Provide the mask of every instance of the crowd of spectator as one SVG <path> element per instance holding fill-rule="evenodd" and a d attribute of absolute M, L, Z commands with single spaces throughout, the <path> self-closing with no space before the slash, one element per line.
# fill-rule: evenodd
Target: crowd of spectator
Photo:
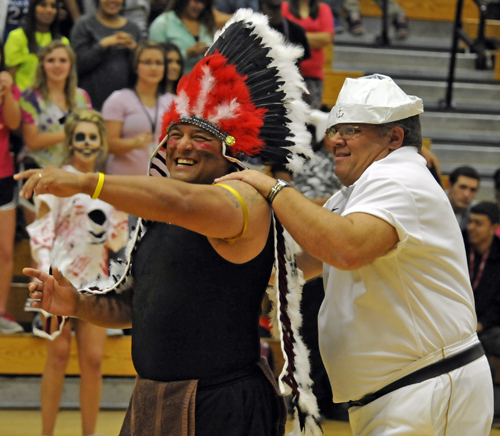
<path fill-rule="evenodd" d="M 16 168 L 25 169 L 68 165 L 67 138 L 64 128 L 66 120 L 78 109 L 93 109 L 101 112 L 106 128 L 106 141 L 110 148 L 104 171 L 110 174 L 146 175 L 148 162 L 161 134 L 161 118 L 176 93 L 177 84 L 183 73 L 189 73 L 213 41 L 215 32 L 239 6 L 264 11 L 270 18 L 270 24 L 290 41 L 305 48 L 300 68 L 309 92 L 304 97 L 313 109 L 320 109 L 323 90 L 324 47 L 332 43 L 336 24 L 332 10 L 334 1 L 324 3 L 317 0 L 214 0 L 128 0 L 124 6 L 124 0 L 65 0 L 66 15 L 59 10 L 58 0 L 9 0 L 5 11 L 0 9 L 0 34 L 3 38 L 0 62 L 0 208 L 0 332 L 5 334 L 22 332 L 23 328 L 6 311 L 13 271 L 13 250 L 16 231 L 17 187 L 12 178 Z M 498 267 L 484 267 L 484 279 L 481 283 L 482 269 L 478 270 L 480 263 L 498 262 L 497 253 L 489 257 L 489 246 L 498 251 L 498 237 L 500 230 L 498 211 L 500 204 L 500 169 L 494 174 L 495 192 L 497 203 L 475 205 L 474 198 L 479 188 L 480 178 L 476 170 L 463 166 L 450 173 L 448 196 L 464 236 L 469 257 L 471 281 L 477 284 L 473 289 L 481 307 L 490 314 L 494 308 L 495 319 L 478 314 L 481 329 L 487 330 L 494 324 L 500 330 L 500 298 L 489 288 L 482 293 L 491 271 L 498 272 Z M 306 172 L 290 179 L 307 197 L 322 205 L 341 185 L 333 174 L 334 161 L 328 149 L 328 140 L 320 136 L 314 145 L 317 157 L 306 166 Z M 356 1 L 343 1 L 349 30 L 354 34 L 365 33 Z M 408 35 L 408 19 L 397 3 L 389 1 L 389 14 L 400 39 Z M 31 225 L 37 219 L 35 203 L 22 200 L 23 225 Z M 484 250 L 477 241 L 481 235 L 481 225 L 488 243 Z M 319 305 L 315 303 L 311 319 L 316 319 Z M 500 333 L 494 330 L 495 340 L 500 341 Z M 135 222 L 129 217 L 129 232 Z M 63 17 L 65 25 L 63 32 L 60 26 Z M 37 231 L 32 225 L 30 235 Z M 12 149 L 17 152 L 14 159 Z"/>

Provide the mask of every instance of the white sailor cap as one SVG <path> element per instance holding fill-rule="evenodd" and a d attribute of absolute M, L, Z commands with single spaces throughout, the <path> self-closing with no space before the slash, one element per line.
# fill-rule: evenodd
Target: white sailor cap
<path fill-rule="evenodd" d="M 336 104 L 332 109 L 328 118 L 328 127 L 341 123 L 352 123 L 383 124 L 407 118 L 423 113 L 423 100 L 415 96 L 408 96 L 389 76 L 374 74 L 355 79 L 347 78 L 339 94 Z"/>

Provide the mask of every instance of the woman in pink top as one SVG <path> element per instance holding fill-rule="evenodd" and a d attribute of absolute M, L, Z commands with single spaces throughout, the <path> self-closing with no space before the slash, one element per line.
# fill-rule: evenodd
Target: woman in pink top
<path fill-rule="evenodd" d="M 310 94 L 304 97 L 313 109 L 320 109 L 322 96 L 324 75 L 323 71 L 324 57 L 323 47 L 333 42 L 334 28 L 334 22 L 333 15 L 329 6 L 317 0 L 291 0 L 282 4 L 282 13 L 284 17 L 299 24 L 304 28 L 311 51 L 311 58 L 301 62 L 300 69 L 303 76 Z"/>
<path fill-rule="evenodd" d="M 0 46 L 0 333 L 6 334 L 22 332 L 23 328 L 6 313 L 7 301 L 10 293 L 14 262 L 13 257 L 14 239 L 15 233 L 17 196 L 16 183 L 12 177 L 14 173 L 14 161 L 9 149 L 9 133 L 11 129 L 17 129 L 21 121 L 21 113 L 19 104 L 20 92 L 14 83 L 12 77 L 3 67 L 3 52 Z"/>
<path fill-rule="evenodd" d="M 102 113 L 106 123 L 110 155 L 107 162 L 107 173 L 121 175 L 146 175 L 150 156 L 158 144 L 158 140 L 161 132 L 161 118 L 173 99 L 173 94 L 167 93 L 168 71 L 168 59 L 164 48 L 161 43 L 149 41 L 141 44 L 137 47 L 133 60 L 131 86 L 112 93 L 104 103 Z"/>

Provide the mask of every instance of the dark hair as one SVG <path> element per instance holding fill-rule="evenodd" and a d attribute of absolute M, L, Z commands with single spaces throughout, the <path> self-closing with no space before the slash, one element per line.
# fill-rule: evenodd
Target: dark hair
<path fill-rule="evenodd" d="M 500 222 L 500 211 L 496 203 L 490 202 L 481 202 L 471 207 L 470 212 L 475 214 L 486 215 L 489 219 L 492 224 L 496 224 Z"/>
<path fill-rule="evenodd" d="M 4 46 L 2 42 L 0 40 L 0 58 L 1 56 L 0 63 L 0 71 L 5 71 L 6 67 L 5 69 L 4 49 Z"/>
<path fill-rule="evenodd" d="M 473 168 L 469 166 L 462 166 L 455 169 L 450 173 L 449 178 L 450 185 L 454 185 L 457 181 L 460 176 L 464 176 L 470 178 L 475 179 L 479 181 L 480 177 L 477 171 Z"/>
<path fill-rule="evenodd" d="M 493 175 L 494 185 L 494 186 L 496 190 L 500 190 L 500 168 L 498 169 L 497 169 Z"/>
<path fill-rule="evenodd" d="M 400 120 L 392 122 L 387 123 L 380 125 L 380 128 L 385 134 L 390 132 L 388 131 L 394 127 L 401 127 L 404 132 L 404 137 L 403 141 L 402 146 L 412 146 L 416 147 L 420 150 L 422 146 L 422 140 L 421 127 L 419 115 L 414 115 L 414 116 Z"/>
<path fill-rule="evenodd" d="M 137 70 L 139 62 L 139 59 L 143 51 L 151 49 L 158 50 L 162 53 L 165 67 L 164 71 L 164 75 L 162 79 L 158 85 L 158 93 L 162 94 L 166 93 L 167 87 L 167 79 L 168 75 L 167 62 L 166 52 L 164 44 L 154 41 L 146 41 L 138 44 L 134 52 L 132 59 L 132 67 L 130 71 L 129 80 L 129 88 L 133 89 L 137 83 L 138 77 Z"/>
<path fill-rule="evenodd" d="M 319 14 L 319 8 L 320 0 L 309 0 L 309 6 L 310 12 L 309 16 L 313 19 L 317 19 Z M 300 0 L 289 0 L 288 2 L 290 11 L 295 17 L 299 19 L 302 18 L 300 14 Z"/>
<path fill-rule="evenodd" d="M 212 5 L 212 0 L 199 0 L 205 4 L 205 8 L 201 13 L 199 17 L 199 22 L 207 27 L 212 34 L 215 30 L 215 19 L 213 14 Z M 180 19 L 189 3 L 189 0 L 170 0 L 166 10 L 167 11 L 173 10 Z"/>
<path fill-rule="evenodd" d="M 166 56 L 168 56 L 168 53 L 174 51 L 178 53 L 180 60 L 181 69 L 179 77 L 173 84 L 173 90 L 174 94 L 177 94 L 177 86 L 181 77 L 182 77 L 184 69 L 184 62 L 181 51 L 180 50 L 177 45 L 169 41 L 167 41 L 162 44 L 164 45 Z M 166 68 L 166 75 L 168 78 L 168 61 L 167 59 Z"/>
<path fill-rule="evenodd" d="M 28 42 L 28 48 L 30 53 L 38 54 L 38 46 L 35 35 L 37 22 L 36 17 L 36 6 L 46 0 L 29 0 L 28 12 L 25 18 L 22 28 L 27 38 Z M 55 2 L 57 11 L 54 20 L 51 24 L 49 30 L 51 34 L 52 40 L 62 38 L 59 30 L 58 7 L 58 1 Z"/>

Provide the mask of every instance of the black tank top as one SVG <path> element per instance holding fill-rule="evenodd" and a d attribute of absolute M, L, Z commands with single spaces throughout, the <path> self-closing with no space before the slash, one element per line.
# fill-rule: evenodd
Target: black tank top
<path fill-rule="evenodd" d="M 132 271 L 136 283 L 133 301 L 132 355 L 136 371 L 143 378 L 159 381 L 172 381 L 218 377 L 254 364 L 260 358 L 260 344 L 258 332 L 258 323 L 261 310 L 261 304 L 272 269 L 274 258 L 274 239 L 271 230 L 264 250 L 255 258 L 244 264 L 233 264 L 222 258 L 213 248 L 205 236 L 174 225 L 153 222 L 148 225 L 147 231 L 138 248 L 133 260 Z"/>

